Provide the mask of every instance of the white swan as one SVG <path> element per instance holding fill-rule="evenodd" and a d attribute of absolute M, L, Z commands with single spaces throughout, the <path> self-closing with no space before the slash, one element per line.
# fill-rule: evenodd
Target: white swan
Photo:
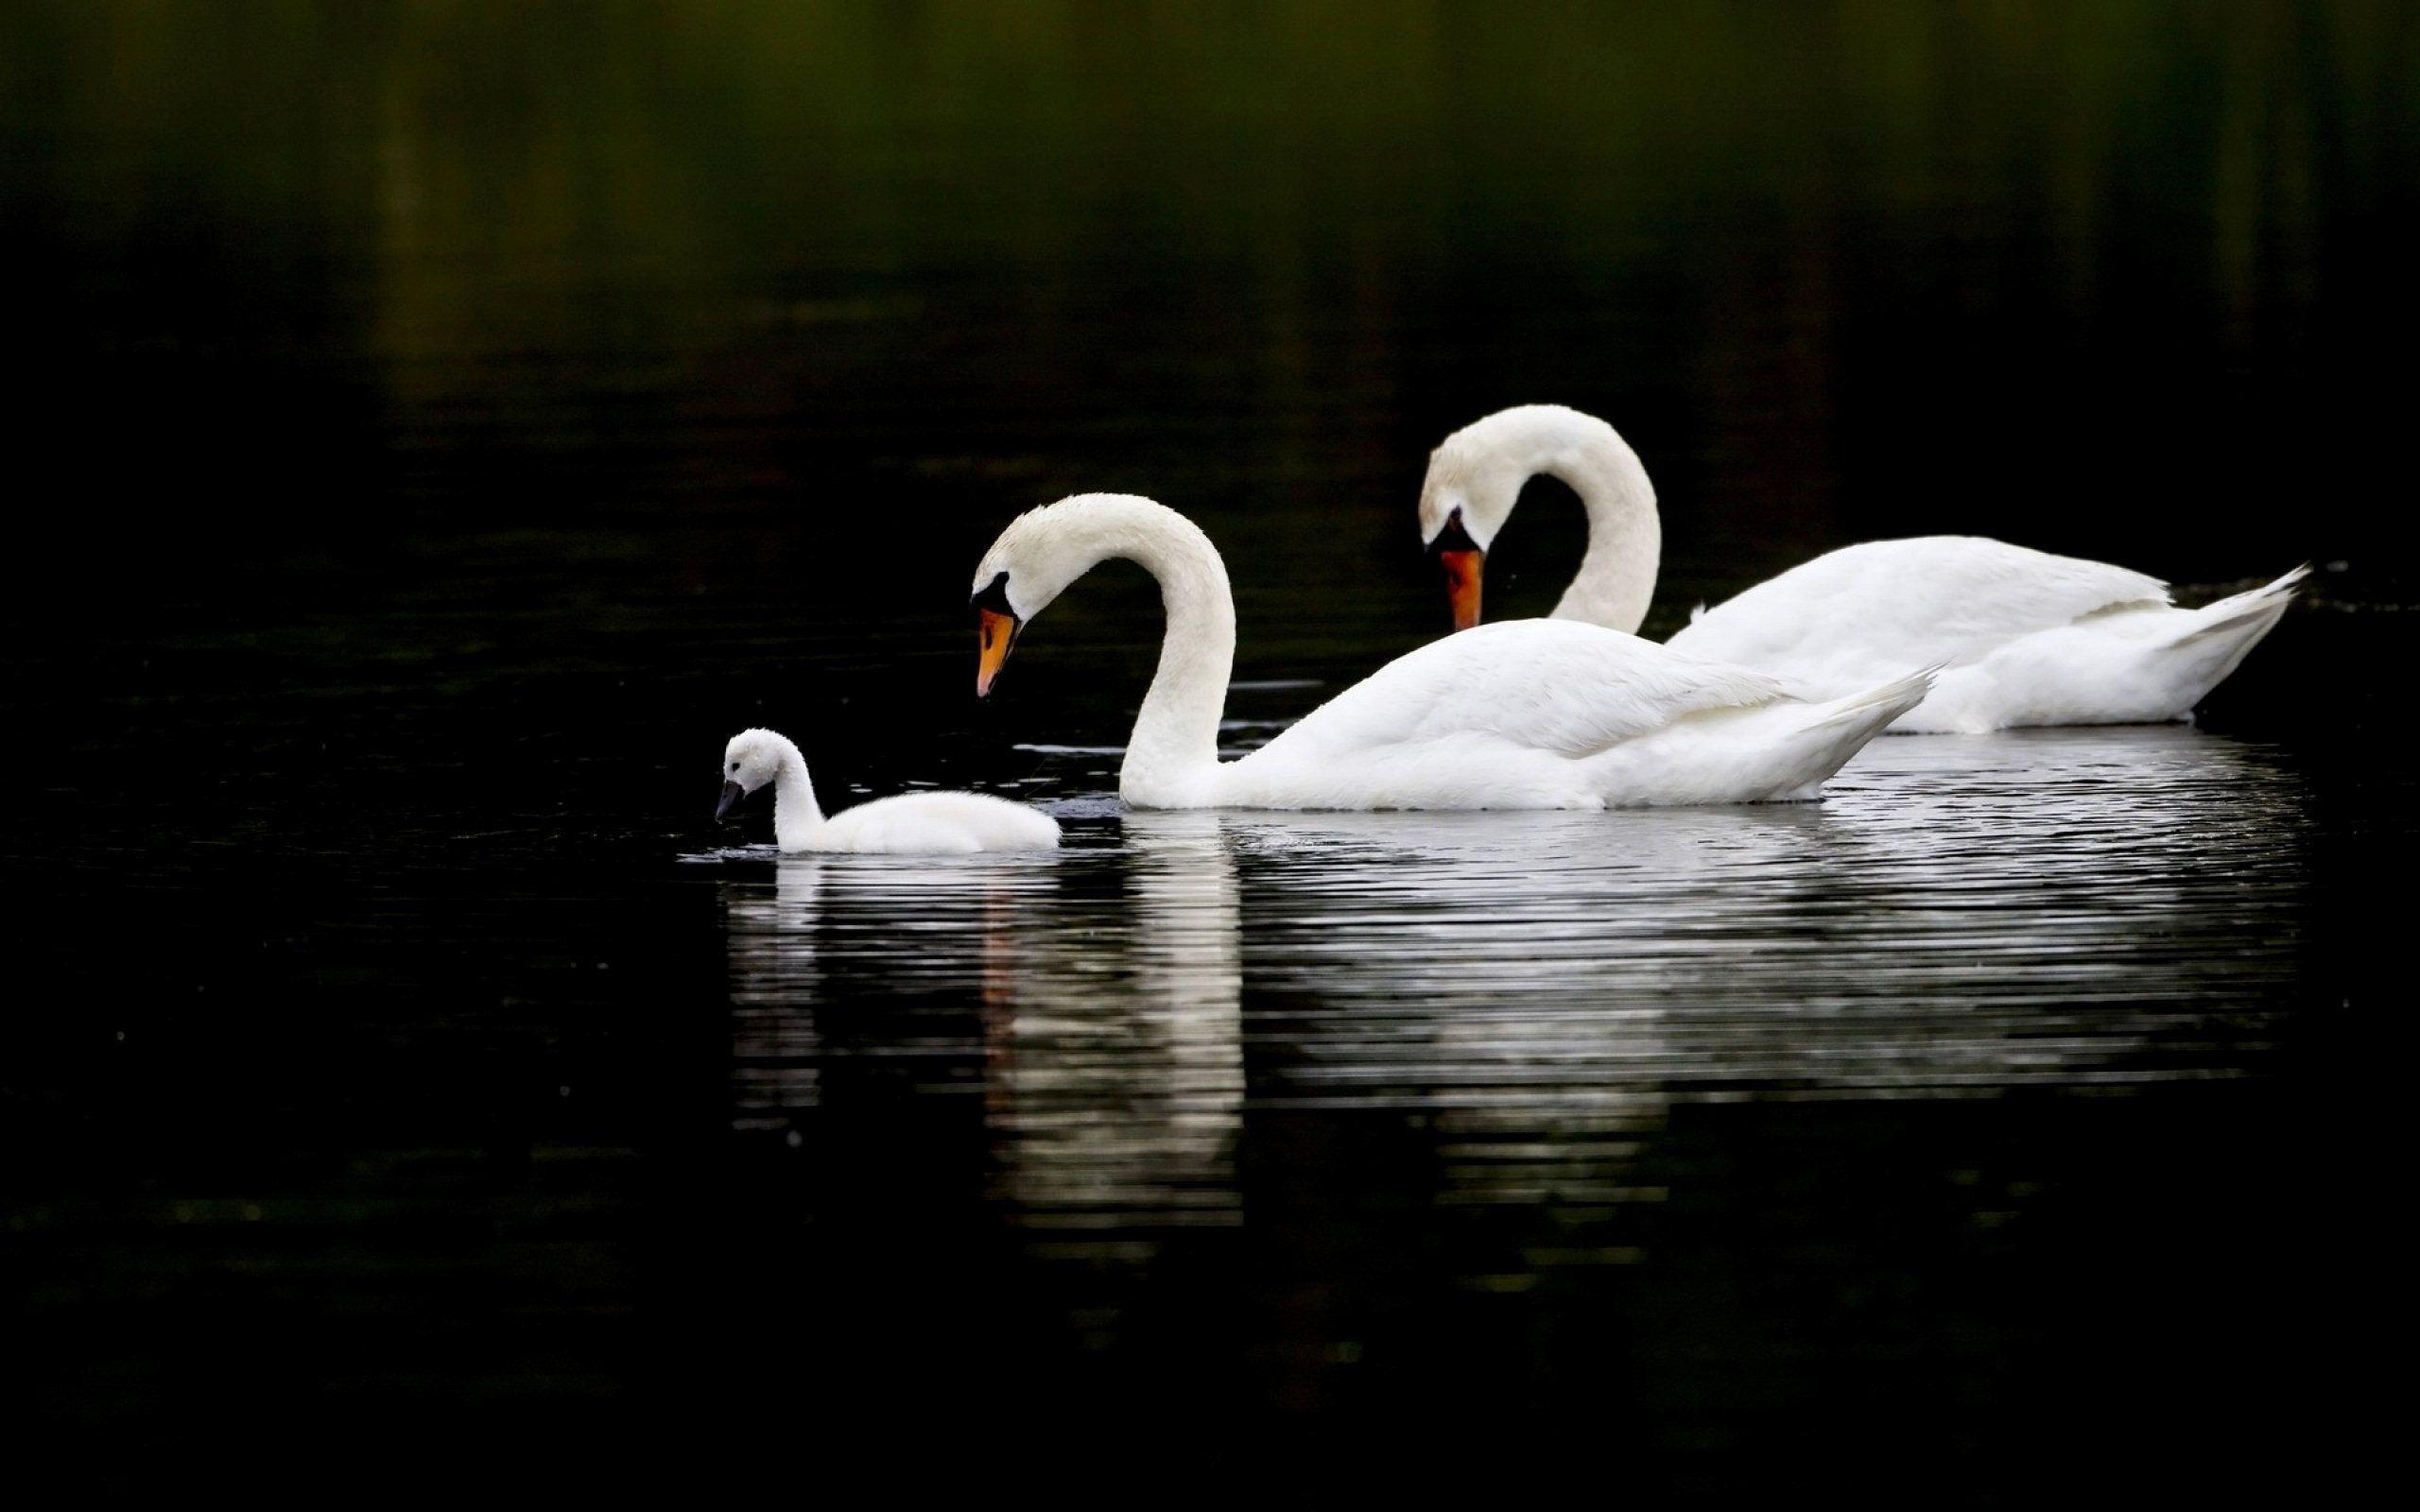
<path fill-rule="evenodd" d="M 2127 569 L 1971 537 L 1942 536 L 1863 543 L 1831 551 L 1700 613 L 1667 643 L 1672 648 L 1764 671 L 1807 697 L 1835 696 L 1915 663 L 1944 663 L 1930 696 L 1893 726 L 1898 732 L 1979 732 L 2009 727 L 2163 722 L 2183 719 L 2278 621 L 2308 568 L 2196 610 L 2175 608 L 2164 582 Z M 1431 456 L 1420 506 L 1422 534 L 1444 566 L 1458 630 L 1478 622 L 1483 558 L 1530 476 L 1552 475 L 1579 493 L 1588 513 L 1590 540 L 1579 571 L 1552 614 L 1631 631 L 1643 620 L 1657 578 L 1662 536 L 1653 490 L 1634 450 L 1604 421 L 1562 406 L 1530 404 L 1493 414 L 1449 436 Z"/>
<path fill-rule="evenodd" d="M 1142 808 L 1399 809 L 1568 808 L 1808 799 L 1859 747 L 1925 694 L 1930 675 L 1905 671 L 1850 697 L 1816 704 L 1790 697 L 1773 679 L 1590 625 L 1541 620 L 1508 622 L 1435 643 L 1398 659 L 1303 718 L 1261 749 L 1222 764 L 1216 747 L 1236 636 L 1229 581 L 1220 556 L 1201 529 L 1172 510 L 1139 496 L 1075 495 L 1013 520 L 984 557 L 973 581 L 981 647 L 977 693 L 986 695 L 1022 627 L 1093 566 L 1113 557 L 1135 560 L 1159 580 L 1167 620 L 1158 668 L 1139 712 L 1121 768 L 1120 795 Z"/>
<path fill-rule="evenodd" d="M 774 787 L 776 838 L 780 850 L 910 854 L 957 854 L 991 850 L 1054 849 L 1060 844 L 1060 827 L 1053 818 L 1033 809 L 993 797 L 964 792 L 926 792 L 875 799 L 827 818 L 819 807 L 803 755 L 794 742 L 769 729 L 751 729 L 730 739 L 724 756 L 724 780 L 715 817 L 721 820 L 740 799 L 770 782 Z"/>

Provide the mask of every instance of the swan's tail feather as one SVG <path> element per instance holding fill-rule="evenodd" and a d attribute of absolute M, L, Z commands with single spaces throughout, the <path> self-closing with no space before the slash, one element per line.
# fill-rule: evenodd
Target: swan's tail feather
<path fill-rule="evenodd" d="M 1772 796 L 1785 800 L 1819 798 L 1823 783 L 1895 720 L 1926 698 L 1943 663 L 1913 671 L 1875 688 L 1813 707 L 1807 719 L 1787 739 L 1787 776 Z"/>
<path fill-rule="evenodd" d="M 2293 597 L 2298 585 L 2310 575 L 2311 567 L 2307 562 L 2259 588 L 2226 597 L 2189 612 L 2191 622 L 2174 641 L 2178 644 L 2256 626 L 2241 646 L 2245 651 L 2274 625 Z"/>
<path fill-rule="evenodd" d="M 2308 563 L 2257 589 L 2226 597 L 2196 610 L 2177 611 L 2169 620 L 2173 628 L 2147 647 L 2137 662 L 2143 681 L 2160 690 L 2156 708 L 2145 708 L 2136 717 L 2169 719 L 2187 717 L 2194 707 L 2238 666 L 2251 650 L 2280 622 L 2299 585 L 2310 573 Z"/>
<path fill-rule="evenodd" d="M 1875 734 L 1919 703 L 1931 692 L 1936 676 L 1947 665 L 1945 662 L 1920 668 L 1866 692 L 1846 696 L 1822 707 L 1819 716 L 1807 727 L 1810 730 L 1837 729 L 1853 730 L 1868 727 Z"/>

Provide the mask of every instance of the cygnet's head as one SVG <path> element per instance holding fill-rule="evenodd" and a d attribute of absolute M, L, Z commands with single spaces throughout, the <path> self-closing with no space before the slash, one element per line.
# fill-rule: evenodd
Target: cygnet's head
<path fill-rule="evenodd" d="M 1420 499 L 1420 523 L 1424 545 L 1436 556 L 1445 575 L 1457 629 L 1469 628 L 1479 621 L 1482 573 L 1485 553 L 1509 517 L 1526 483 L 1576 450 L 1617 439 L 1606 422 L 1560 405 L 1522 405 L 1493 413 L 1449 435 L 1432 453 Z"/>
<path fill-rule="evenodd" d="M 774 780 L 789 743 L 776 732 L 762 728 L 746 730 L 729 740 L 723 758 L 723 782 L 716 816 L 719 820 L 743 798 Z"/>

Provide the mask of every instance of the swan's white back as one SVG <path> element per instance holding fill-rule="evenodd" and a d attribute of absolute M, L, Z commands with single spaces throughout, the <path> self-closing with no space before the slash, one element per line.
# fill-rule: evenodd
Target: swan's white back
<path fill-rule="evenodd" d="M 1933 537 L 1863 543 L 1834 551 L 1770 579 L 1706 611 L 1670 638 L 1675 649 L 1739 661 L 1772 673 L 1816 697 L 1866 683 L 1876 671 L 1925 654 L 1945 662 L 1931 696 L 1893 725 L 1901 732 L 1978 732 L 2012 727 L 2165 722 L 2184 718 L 2281 617 L 2302 570 L 2253 593 L 2199 609 L 2177 609 L 2161 581 L 2127 569 L 1972 537 Z"/>
<path fill-rule="evenodd" d="M 2069 624 L 2119 605 L 2164 608 L 2170 601 L 2165 583 L 2131 570 L 1971 537 L 1945 536 L 1853 544 L 1815 558 L 1708 610 L 1666 643 L 1694 654 L 1741 662 L 1790 678 L 1860 659 L 1905 666 L 1910 658 L 1961 662 L 1982 654 L 2016 635 Z"/>
<path fill-rule="evenodd" d="M 1267 808 L 1585 809 L 1810 799 L 1851 755 L 1924 696 L 1923 673 L 1884 679 L 1865 696 L 1821 704 L 1794 697 L 1763 674 L 1695 658 L 1623 633 L 1571 621 L 1526 620 L 1485 626 L 1412 651 L 1323 705 L 1263 747 L 1225 768 L 1225 802 Z"/>

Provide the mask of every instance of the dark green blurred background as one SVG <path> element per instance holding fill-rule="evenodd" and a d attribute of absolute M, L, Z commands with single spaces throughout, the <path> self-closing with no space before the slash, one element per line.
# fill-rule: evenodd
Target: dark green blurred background
<path fill-rule="evenodd" d="M 110 569 L 380 549 L 426 531 L 513 522 L 586 524 L 717 508 L 776 509 L 878 553 L 915 510 L 954 580 L 1005 513 L 1073 487 L 1139 488 L 1207 517 L 1223 540 L 1270 520 L 1321 519 L 1320 553 L 1239 576 L 1305 593 L 1406 565 L 1420 461 L 1443 432 L 1501 404 L 1558 400 L 1605 414 L 1634 438 L 1663 486 L 1680 596 L 1876 533 L 1967 529 L 2116 558 L 2190 583 L 2269 575 L 2305 556 L 2374 569 L 2411 538 L 2390 441 L 2410 408 L 2411 225 L 2420 203 L 2420 29 L 2408 4 L 1979 5 L 891 4 L 17 4 L 0 26 L 4 213 L 18 267 L 21 467 L 54 480 L 32 509 L 89 544 L 92 510 L 110 512 Z"/>

